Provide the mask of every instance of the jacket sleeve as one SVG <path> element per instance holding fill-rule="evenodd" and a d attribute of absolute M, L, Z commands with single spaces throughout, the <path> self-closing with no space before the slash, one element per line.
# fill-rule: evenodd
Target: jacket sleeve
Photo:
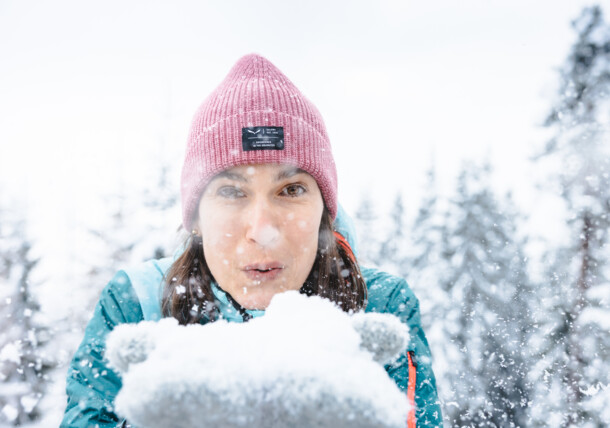
<path fill-rule="evenodd" d="M 426 337 L 421 325 L 420 313 L 418 300 L 404 279 L 399 279 L 391 293 L 385 310 L 399 317 L 409 328 L 410 340 L 407 350 L 411 355 L 416 370 L 415 393 L 416 421 L 417 427 L 442 427 L 443 425 L 441 409 L 437 391 L 436 382 L 432 367 L 432 358 Z M 409 366 L 406 352 L 392 365 L 386 366 L 386 370 L 402 390 L 407 391 L 409 378 Z"/>
<path fill-rule="evenodd" d="M 121 323 L 137 323 L 143 319 L 142 311 L 137 297 L 126 274 L 120 270 L 103 290 L 92 317 L 86 328 L 84 338 L 73 358 L 68 371 L 66 389 L 68 401 L 64 416 L 60 427 L 97 427 L 104 428 L 122 426 L 124 421 L 115 414 L 113 409 L 114 399 L 122 385 L 119 375 L 108 367 L 104 358 L 105 340 L 108 333 L 117 325 Z"/>

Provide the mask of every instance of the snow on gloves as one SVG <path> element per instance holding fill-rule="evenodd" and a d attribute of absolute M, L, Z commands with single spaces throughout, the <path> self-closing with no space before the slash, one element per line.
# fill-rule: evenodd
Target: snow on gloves
<path fill-rule="evenodd" d="M 138 428 L 198 427 L 333 427 L 404 427 L 408 409 L 407 399 L 390 378 L 382 366 L 393 361 L 406 349 L 408 338 L 407 327 L 392 315 L 370 313 L 346 314 L 329 301 L 318 297 L 307 297 L 296 292 L 285 292 L 273 298 L 264 316 L 243 324 L 220 321 L 203 325 L 180 326 L 175 319 L 120 325 L 108 336 L 106 358 L 122 374 L 123 386 L 116 399 L 116 411 Z"/>

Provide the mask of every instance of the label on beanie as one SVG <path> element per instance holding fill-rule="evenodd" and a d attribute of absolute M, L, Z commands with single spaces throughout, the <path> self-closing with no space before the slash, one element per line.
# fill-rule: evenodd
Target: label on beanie
<path fill-rule="evenodd" d="M 242 128 L 242 143 L 243 151 L 264 150 L 284 150 L 284 134 L 283 127 L 263 126 L 257 126 L 255 127 L 248 127 Z"/>

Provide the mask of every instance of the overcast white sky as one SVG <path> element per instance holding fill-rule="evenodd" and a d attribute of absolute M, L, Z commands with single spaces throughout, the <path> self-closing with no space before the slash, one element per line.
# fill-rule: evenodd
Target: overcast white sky
<path fill-rule="evenodd" d="M 544 142 L 547 134 L 539 126 L 547 113 L 557 82 L 557 67 L 562 63 L 575 36 L 569 24 L 589 2 L 576 0 L 352 1 L 309 0 L 225 1 L 144 1 L 106 0 L 102 2 L 67 0 L 46 1 L 0 0 L 0 196 L 19 195 L 32 220 L 35 234 L 50 240 L 60 240 L 75 221 L 97 215 L 101 196 L 149 179 L 153 172 L 142 168 L 146 161 L 163 156 L 175 168 L 171 175 L 177 184 L 189 124 L 196 107 L 221 80 L 240 56 L 257 51 L 275 63 L 319 108 L 327 124 L 339 170 L 340 201 L 353 213 L 362 192 L 371 192 L 384 212 L 399 189 L 413 211 L 424 189 L 424 173 L 434 158 L 442 189 L 451 184 L 462 160 L 488 157 L 497 169 L 495 184 L 500 190 L 512 189 L 524 211 L 544 212 L 540 201 L 531 190 L 537 168 L 527 160 Z M 610 0 L 599 2 L 610 15 Z"/>

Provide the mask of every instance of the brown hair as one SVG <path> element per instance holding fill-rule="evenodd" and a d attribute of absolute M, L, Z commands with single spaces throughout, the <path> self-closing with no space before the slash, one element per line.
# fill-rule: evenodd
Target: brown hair
<path fill-rule="evenodd" d="M 338 245 L 333 228 L 333 220 L 325 207 L 319 230 L 318 248 L 316 257 L 309 275 L 299 292 L 309 296 L 316 295 L 329 299 L 346 312 L 354 312 L 366 307 L 367 289 L 358 264 L 350 250 L 342 245 Z M 164 278 L 164 287 L 162 299 L 162 312 L 164 316 L 173 316 L 183 325 L 197 323 L 204 319 L 214 321 L 218 316 L 215 306 L 211 283 L 214 279 L 205 260 L 201 236 L 190 235 L 185 242 L 186 250 L 172 265 Z"/>

